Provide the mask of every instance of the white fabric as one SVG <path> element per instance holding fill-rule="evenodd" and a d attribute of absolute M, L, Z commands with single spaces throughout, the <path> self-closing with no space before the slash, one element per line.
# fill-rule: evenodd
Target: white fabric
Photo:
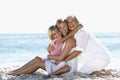
<path fill-rule="evenodd" d="M 74 37 L 76 41 L 76 50 L 81 51 L 84 51 L 87 45 L 89 36 L 89 33 L 84 31 L 85 30 L 80 29 L 82 30 L 80 30 L 76 33 Z M 79 49 L 80 50 L 78 50 L 78 49 Z"/>
<path fill-rule="evenodd" d="M 64 61 L 63 61 L 61 62 L 57 65 L 59 69 L 60 68 L 61 68 L 65 66 L 66 65 L 68 64 Z"/>
<path fill-rule="evenodd" d="M 81 51 L 82 49 L 82 52 L 79 57 L 79 59 L 80 59 L 78 64 L 81 63 L 83 64 L 79 66 L 78 67 L 78 71 L 83 72 L 81 73 L 86 73 L 88 74 L 94 71 L 103 69 L 104 67 L 108 65 L 110 61 L 110 57 L 108 49 L 105 47 L 97 40 L 96 39 L 95 37 L 84 29 L 79 30 L 77 33 L 76 33 L 74 37 L 76 40 L 77 49 L 75 50 Z"/>
<path fill-rule="evenodd" d="M 48 59 L 44 59 L 45 63 L 45 68 L 48 73 L 49 74 L 50 74 L 56 71 L 57 70 L 58 70 L 66 65 L 67 65 L 67 63 L 63 61 L 61 62 L 57 65 L 55 63 Z"/>

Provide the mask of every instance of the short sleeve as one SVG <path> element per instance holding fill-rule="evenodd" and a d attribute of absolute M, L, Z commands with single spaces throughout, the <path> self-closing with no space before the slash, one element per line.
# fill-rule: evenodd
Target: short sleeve
<path fill-rule="evenodd" d="M 80 51 L 84 51 L 87 45 L 88 41 L 89 33 L 84 30 L 80 30 L 75 34 L 74 38 L 76 39 L 76 46 L 75 50 Z"/>

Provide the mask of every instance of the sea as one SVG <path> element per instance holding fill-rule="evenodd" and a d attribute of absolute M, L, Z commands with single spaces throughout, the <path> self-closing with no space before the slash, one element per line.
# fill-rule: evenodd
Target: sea
<path fill-rule="evenodd" d="M 38 34 L 0 34 L 0 66 L 9 65 L 19 65 L 27 63 L 29 61 L 35 57 L 38 56 L 43 57 L 41 58 L 46 58 L 46 57 L 48 54 L 47 49 L 46 49 L 48 45 L 50 42 L 50 41 L 46 33 L 42 33 Z M 110 50 L 111 58 L 112 58 L 109 67 L 119 68 L 120 66 L 119 62 L 120 60 L 120 33 L 111 33 L 105 32 L 107 33 L 93 33 L 98 40 Z"/>

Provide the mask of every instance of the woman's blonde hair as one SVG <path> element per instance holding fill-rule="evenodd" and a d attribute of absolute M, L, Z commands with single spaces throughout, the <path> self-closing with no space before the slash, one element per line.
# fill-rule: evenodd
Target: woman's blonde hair
<path fill-rule="evenodd" d="M 68 18 L 70 18 L 74 19 L 74 20 L 77 24 L 79 26 L 83 27 L 83 26 L 78 20 L 76 17 L 77 16 L 69 16 L 66 18 L 66 22 Z"/>
<path fill-rule="evenodd" d="M 54 40 L 53 34 L 54 36 L 55 31 L 57 28 L 57 27 L 53 25 L 49 27 L 48 32 L 48 38 L 49 36 L 50 40 Z"/>
<path fill-rule="evenodd" d="M 58 28 L 61 23 L 67 24 L 65 25 L 68 26 L 67 23 L 67 21 L 66 20 L 58 19 L 56 23 L 56 27 Z"/>

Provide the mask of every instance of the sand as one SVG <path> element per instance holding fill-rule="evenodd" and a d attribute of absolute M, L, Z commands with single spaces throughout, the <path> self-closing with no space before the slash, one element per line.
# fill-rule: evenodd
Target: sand
<path fill-rule="evenodd" d="M 79 72 L 75 72 L 62 75 L 56 76 L 54 75 L 50 77 L 47 76 L 47 72 L 43 71 L 45 70 L 39 69 L 33 74 L 23 74 L 19 76 L 17 76 L 7 75 L 6 73 L 15 69 L 19 67 L 20 66 L 3 66 L 1 67 L 0 68 L 0 80 L 120 80 L 120 70 L 118 69 L 108 69 L 111 70 L 111 71 L 113 75 L 106 76 L 100 75 L 93 75 L 83 74 Z"/>

